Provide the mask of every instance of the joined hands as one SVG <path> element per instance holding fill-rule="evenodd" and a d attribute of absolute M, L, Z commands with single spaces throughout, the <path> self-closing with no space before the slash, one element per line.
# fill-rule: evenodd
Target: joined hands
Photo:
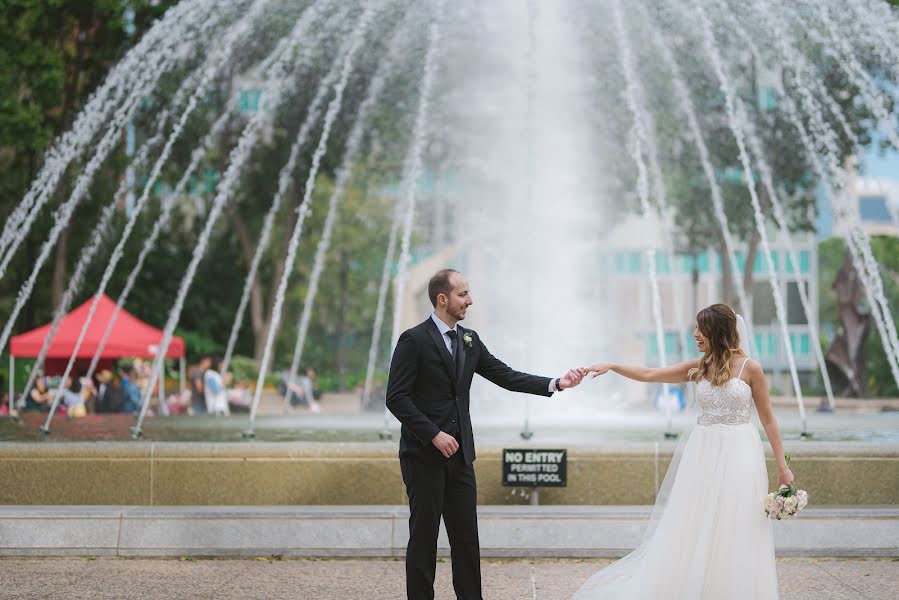
<path fill-rule="evenodd" d="M 565 374 L 559 378 L 559 387 L 564 390 L 575 387 L 580 384 L 587 372 L 584 368 L 572 368 Z"/>
<path fill-rule="evenodd" d="M 589 373 L 592 376 L 589 378 L 593 379 L 606 373 L 611 370 L 613 365 L 610 363 L 597 363 L 593 365 L 582 369 L 585 375 Z"/>
<path fill-rule="evenodd" d="M 441 431 L 432 439 L 432 444 L 438 449 L 445 458 L 451 458 L 459 449 L 459 443 L 453 436 L 445 432 Z M 581 368 L 572 368 L 561 377 L 559 379 L 559 387 L 564 390 L 575 387 L 581 383 L 589 370 Z"/>

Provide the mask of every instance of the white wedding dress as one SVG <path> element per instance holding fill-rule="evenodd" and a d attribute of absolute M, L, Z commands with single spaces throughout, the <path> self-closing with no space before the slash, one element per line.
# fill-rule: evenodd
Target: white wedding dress
<path fill-rule="evenodd" d="M 645 540 L 635 551 L 593 575 L 574 596 L 574 600 L 776 600 L 778 593 L 771 523 L 766 519 L 763 509 L 768 483 L 764 453 L 759 434 L 751 420 L 752 395 L 750 386 L 737 375 L 721 386 L 713 386 L 707 379 L 698 383 L 696 392 L 701 414 L 683 449 L 678 466 L 672 462 L 665 484 L 673 477 L 666 505 L 656 510 Z"/>

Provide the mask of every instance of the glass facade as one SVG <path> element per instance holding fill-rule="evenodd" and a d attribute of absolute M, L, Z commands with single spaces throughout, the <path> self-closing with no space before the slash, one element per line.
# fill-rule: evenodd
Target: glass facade
<path fill-rule="evenodd" d="M 784 348 L 781 342 L 782 337 L 779 332 L 767 331 L 763 333 L 757 333 L 753 336 L 754 346 L 751 350 L 754 357 L 764 363 L 769 363 L 773 361 L 785 363 L 786 359 Z M 800 332 L 791 332 L 789 336 L 790 346 L 795 358 L 801 361 L 813 360 L 810 334 Z M 669 364 L 681 360 L 680 355 L 681 349 L 677 343 L 679 334 L 675 331 L 666 331 L 664 335 L 665 352 Z M 655 333 L 645 333 L 645 340 L 648 358 L 650 363 L 658 363 L 659 355 L 657 339 Z M 687 353 L 687 359 L 699 357 L 699 353 L 696 349 L 692 334 L 687 332 L 683 334 L 683 347 Z"/>
<path fill-rule="evenodd" d="M 888 208 L 886 196 L 860 196 L 858 200 L 859 204 L 859 215 L 862 220 L 868 222 L 889 223 L 893 220 Z"/>
<path fill-rule="evenodd" d="M 800 242 L 795 249 L 795 261 L 786 247 L 774 245 L 771 258 L 777 275 L 779 289 L 787 322 L 787 342 L 800 370 L 815 369 L 815 360 L 809 330 L 809 322 L 800 295 L 800 288 L 807 293 L 814 312 L 817 306 L 816 289 L 814 285 L 814 248 Z M 759 249 L 753 260 L 752 302 L 753 357 L 759 360 L 766 370 L 785 370 L 787 366 L 787 352 L 783 333 L 777 317 L 776 303 L 769 275 L 769 262 Z M 681 286 L 682 299 L 691 298 L 691 275 L 695 272 L 700 276 L 701 296 L 714 299 L 719 292 L 725 257 L 712 250 L 692 254 L 670 253 L 659 250 L 655 256 L 664 303 L 672 301 L 672 286 Z M 597 261 L 604 273 L 630 279 L 647 280 L 648 266 L 646 253 L 630 248 L 601 253 Z M 670 309 L 665 309 L 664 351 L 669 364 L 688 358 L 699 357 L 692 337 L 692 324 L 687 332 L 675 330 Z M 643 322 L 640 338 L 644 345 L 646 363 L 658 365 L 661 358 L 653 322 Z M 645 309 L 650 301 L 648 281 L 636 304 Z M 745 250 L 737 250 L 735 259 L 741 272 L 746 262 Z"/>
<path fill-rule="evenodd" d="M 690 274 L 695 270 L 700 274 L 714 273 L 719 274 L 723 271 L 722 257 L 716 252 L 702 252 L 695 254 L 678 254 L 672 255 L 663 251 L 657 251 L 655 255 L 657 273 L 665 274 L 673 273 Z M 798 272 L 787 250 L 772 250 L 772 260 L 778 273 L 807 275 L 811 273 L 811 253 L 807 250 L 797 251 L 797 258 L 799 265 Z M 618 274 L 638 274 L 648 272 L 648 265 L 643 251 L 615 251 L 611 256 L 614 272 Z M 762 253 L 758 252 L 754 258 L 753 269 L 754 274 L 768 274 L 768 261 Z M 740 272 L 745 267 L 745 252 L 736 250 L 735 256 Z M 600 260 L 600 264 L 604 270 L 608 268 L 604 255 Z"/>
<path fill-rule="evenodd" d="M 240 113 L 251 113 L 259 111 L 259 104 L 261 96 L 261 90 L 257 89 L 246 89 L 239 92 L 237 111 Z"/>

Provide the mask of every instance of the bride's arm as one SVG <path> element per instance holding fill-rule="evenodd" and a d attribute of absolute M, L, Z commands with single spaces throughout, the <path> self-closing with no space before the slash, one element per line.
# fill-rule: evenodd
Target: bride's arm
<path fill-rule="evenodd" d="M 745 371 L 749 376 L 749 382 L 752 389 L 753 399 L 762 425 L 765 431 L 778 465 L 778 477 L 777 486 L 784 485 L 792 486 L 794 477 L 786 462 L 784 449 L 778 425 L 772 409 L 768 391 L 768 384 L 763 370 L 757 362 L 751 360 L 747 363 Z"/>
<path fill-rule="evenodd" d="M 586 368 L 587 373 L 592 373 L 594 378 L 607 372 L 612 371 L 630 379 L 642 382 L 673 383 L 680 383 L 688 381 L 688 371 L 698 366 L 698 361 L 693 360 L 666 367 L 654 368 L 639 366 L 633 366 L 610 363 L 598 363 Z"/>

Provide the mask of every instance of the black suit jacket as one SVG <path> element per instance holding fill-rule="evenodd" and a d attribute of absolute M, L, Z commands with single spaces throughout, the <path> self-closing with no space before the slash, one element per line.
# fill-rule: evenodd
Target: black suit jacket
<path fill-rule="evenodd" d="M 515 371 L 491 354 L 475 331 L 459 327 L 459 359 L 454 370 L 452 358 L 435 323 L 430 317 L 422 323 L 404 332 L 399 339 L 391 361 L 386 398 L 387 407 L 402 424 L 399 451 L 400 458 L 413 455 L 432 462 L 446 460 L 431 442 L 440 431 L 455 433 L 466 461 L 469 465 L 476 458 L 469 410 L 471 382 L 475 373 L 508 390 L 546 396 L 553 395 L 548 389 L 551 379 Z M 471 339 L 470 346 L 463 341 L 467 334 Z"/>

